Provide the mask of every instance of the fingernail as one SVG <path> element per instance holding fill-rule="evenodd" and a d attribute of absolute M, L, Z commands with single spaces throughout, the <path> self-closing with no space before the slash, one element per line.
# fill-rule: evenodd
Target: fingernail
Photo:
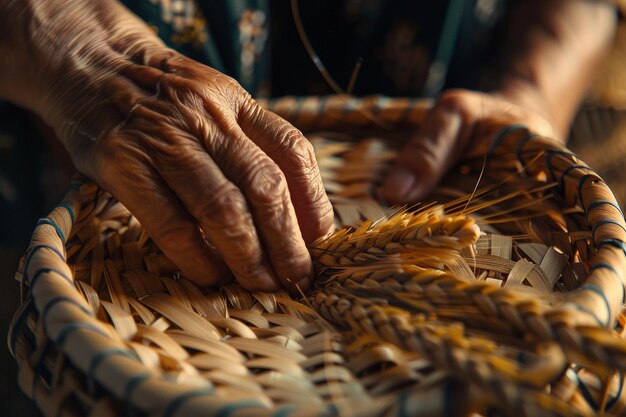
<path fill-rule="evenodd" d="M 315 278 L 315 272 L 312 264 L 310 268 L 306 273 L 294 275 L 292 278 L 287 280 L 286 288 L 291 295 L 296 295 L 300 297 L 310 289 Z"/>
<path fill-rule="evenodd" d="M 236 276 L 236 279 L 242 287 L 249 291 L 268 292 L 274 292 L 280 290 L 281 284 L 273 271 L 266 267 L 262 267 L 251 276 L 246 277 Z"/>
<path fill-rule="evenodd" d="M 323 234 L 323 237 L 326 237 L 330 235 L 336 231 L 337 230 L 335 225 L 333 221 L 329 227 L 327 231 Z"/>
<path fill-rule="evenodd" d="M 410 171 L 402 167 L 394 168 L 391 173 L 387 178 L 384 183 L 382 191 L 387 198 L 394 201 L 405 200 L 409 194 L 416 181 L 415 175 Z"/>
<path fill-rule="evenodd" d="M 312 278 L 305 278 L 295 282 L 291 282 L 287 287 L 288 292 L 293 296 L 302 297 L 312 286 Z"/>

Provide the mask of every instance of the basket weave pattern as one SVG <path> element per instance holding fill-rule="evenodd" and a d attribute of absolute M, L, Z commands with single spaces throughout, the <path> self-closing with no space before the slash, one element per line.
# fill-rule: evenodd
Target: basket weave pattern
<path fill-rule="evenodd" d="M 436 192 L 432 202 L 392 212 L 374 199 L 375 187 L 400 148 L 401 142 L 373 137 L 359 139 L 331 133 L 311 135 L 340 230 L 310 247 L 318 275 L 315 287 L 304 299 L 294 299 L 283 293 L 249 293 L 235 284 L 204 291 L 182 277 L 122 205 L 92 184 L 76 184 L 62 204 L 38 224 L 17 276 L 24 286 L 24 302 L 14 320 L 8 343 L 20 366 L 19 383 L 47 415 L 104 416 L 132 414 L 162 416 L 365 416 L 462 415 L 496 413 L 515 416 L 623 414 L 626 404 L 621 388 L 626 367 L 626 344 L 621 337 L 626 265 L 626 226 L 621 212 L 604 181 L 570 152 L 516 125 L 502 129 L 490 149 L 479 189 L 472 192 L 483 163 L 481 149 L 470 155 Z M 283 99 L 266 105 L 304 130 L 362 128 L 371 123 L 362 109 L 392 125 L 416 126 L 423 118 L 425 106 L 414 102 L 379 98 L 349 101 L 335 97 L 327 99 Z"/>

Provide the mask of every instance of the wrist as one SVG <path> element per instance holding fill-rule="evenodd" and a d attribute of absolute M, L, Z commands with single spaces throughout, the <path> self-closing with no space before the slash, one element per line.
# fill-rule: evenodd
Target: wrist
<path fill-rule="evenodd" d="M 37 114 L 54 129 L 59 139 L 68 149 L 80 136 L 94 140 L 108 132 L 127 118 L 130 111 L 147 92 L 153 94 L 152 88 L 140 86 L 137 76 L 129 74 L 133 68 L 143 67 L 143 63 L 138 61 L 144 59 L 146 51 L 138 48 L 131 55 L 105 43 L 92 43 L 85 55 L 76 58 L 69 54 L 58 61 L 55 67 L 39 77 L 40 90 L 37 94 L 31 108 Z M 156 49 L 150 49 L 150 54 L 155 53 Z M 152 68 L 146 67 L 146 72 Z"/>
<path fill-rule="evenodd" d="M 118 102 L 128 98 L 132 90 L 120 75 L 132 65 L 143 64 L 156 52 L 167 49 L 147 26 L 116 1 L 92 0 L 23 0 L 19 1 L 0 0 L 1 22 L 8 25 L 10 35 L 0 42 L 0 52 L 4 53 L 9 63 L 0 70 L 0 93 L 1 97 L 29 109 L 38 115 L 55 130 L 60 140 L 66 145 L 79 132 L 83 135 L 92 136 L 120 118 L 122 113 Z"/>

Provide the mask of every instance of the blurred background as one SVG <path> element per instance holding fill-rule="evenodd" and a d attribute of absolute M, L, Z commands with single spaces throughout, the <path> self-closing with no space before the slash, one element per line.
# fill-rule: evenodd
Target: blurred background
<path fill-rule="evenodd" d="M 68 187 L 74 171 L 69 158 L 46 127 L 33 116 L 7 104 L 0 102 L 0 110 L 9 115 L 7 124 L 0 125 L 0 333 L 4 339 L 0 344 L 0 393 L 4 397 L 0 404 L 0 416 L 36 416 L 40 415 L 31 402 L 20 391 L 16 382 L 17 369 L 14 360 L 10 355 L 5 341 L 12 315 L 20 304 L 19 283 L 13 279 L 20 258 L 24 252 L 37 219 L 43 216 L 61 200 Z M 618 29 L 614 49 L 587 100 L 578 115 L 571 131 L 570 148 L 607 181 L 622 206 L 626 206 L 626 25 L 622 22 Z M 15 140 L 18 130 L 23 140 Z M 25 126 L 29 130 L 27 135 L 23 135 Z"/>

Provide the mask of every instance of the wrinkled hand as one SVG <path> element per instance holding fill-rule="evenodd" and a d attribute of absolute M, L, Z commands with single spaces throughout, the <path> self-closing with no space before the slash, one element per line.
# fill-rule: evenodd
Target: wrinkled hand
<path fill-rule="evenodd" d="M 410 140 L 386 179 L 381 191 L 382 197 L 393 203 L 412 203 L 428 195 L 445 174 L 463 155 L 474 147 L 482 146 L 485 150 L 499 129 L 507 125 L 516 123 L 525 125 L 533 131 L 548 137 L 557 138 L 561 136 L 542 107 L 541 100 L 535 99 L 533 91 L 516 91 L 513 97 L 496 94 L 489 94 L 466 90 L 448 90 L 440 95 L 426 115 L 424 123 Z"/>
<path fill-rule="evenodd" d="M 305 244 L 327 232 L 332 223 L 332 209 L 324 191 L 311 145 L 298 130 L 272 113 L 261 109 L 234 80 L 212 69 L 175 54 L 153 55 L 154 68 L 129 68 L 125 75 L 131 83 L 143 84 L 142 88 L 159 92 L 151 96 L 136 90 L 127 120 L 96 140 L 74 148 L 73 157 L 77 167 L 118 198 L 137 217 L 164 252 L 183 269 L 186 276 L 201 284 L 212 284 L 225 275 L 218 256 L 212 250 L 213 245 L 240 283 L 252 290 L 273 290 L 296 282 L 305 290 L 312 275 L 311 260 Z"/>
<path fill-rule="evenodd" d="M 306 291 L 312 276 L 312 262 L 305 244 L 327 233 L 332 226 L 333 212 L 323 187 L 311 144 L 291 125 L 274 114 L 259 107 L 235 80 L 168 49 L 136 18 L 116 2 L 93 0 L 53 0 L 40 4 L 27 0 L 27 10 L 33 14 L 24 25 L 29 28 L 42 25 L 24 47 L 31 51 L 43 72 L 30 77 L 36 88 L 6 89 L 15 99 L 38 113 L 53 127 L 68 150 L 77 168 L 122 202 L 137 218 L 166 255 L 181 268 L 185 276 L 202 285 L 223 283 L 229 269 L 244 287 L 251 290 L 276 290 L 282 286 L 293 290 L 296 283 Z"/>

